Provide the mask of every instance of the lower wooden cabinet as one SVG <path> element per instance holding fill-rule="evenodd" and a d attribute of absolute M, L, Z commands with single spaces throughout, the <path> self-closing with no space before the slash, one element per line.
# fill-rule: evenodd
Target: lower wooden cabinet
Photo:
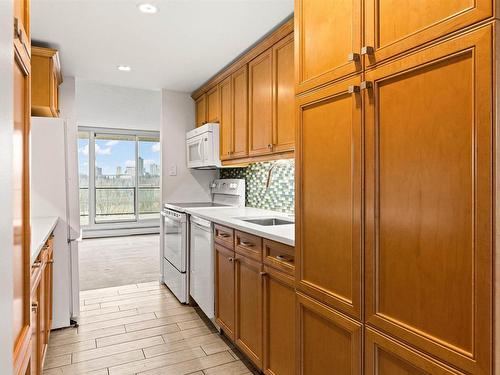
<path fill-rule="evenodd" d="M 31 375 L 36 375 L 42 373 L 41 359 L 40 352 L 41 344 L 40 339 L 41 335 L 39 334 L 40 328 L 39 299 L 40 301 L 39 289 L 37 288 L 35 292 L 31 298 L 32 303 L 31 306 L 31 328 L 32 332 L 31 339 L 31 356 L 30 363 Z"/>
<path fill-rule="evenodd" d="M 264 373 L 270 375 L 280 375 L 295 374 L 295 343 L 294 339 L 295 333 L 295 297 L 294 278 L 291 276 L 267 266 L 263 266 L 265 274 L 264 281 L 263 304 L 263 318 L 264 326 L 263 334 L 264 340 L 263 369 Z"/>
<path fill-rule="evenodd" d="M 296 310 L 297 327 L 297 361 L 298 369 L 297 374 L 314 375 L 334 374 L 339 375 L 360 375 L 362 370 L 362 325 L 342 314 L 300 293 L 296 293 Z M 395 375 L 390 372 L 386 375 Z"/>
<path fill-rule="evenodd" d="M 247 257 L 236 254 L 235 263 L 235 344 L 260 368 L 262 368 L 262 354 L 263 350 L 262 335 L 262 293 L 263 279 L 262 264 Z"/>
<path fill-rule="evenodd" d="M 215 248 L 215 315 L 217 324 L 221 327 L 224 332 L 230 339 L 234 340 L 234 321 L 235 317 L 234 304 L 235 295 L 234 284 L 234 251 L 226 249 L 226 248 L 216 243 Z"/>
<path fill-rule="evenodd" d="M 465 374 L 438 362 L 425 355 L 418 352 L 370 328 L 365 328 L 365 374 L 368 375 L 422 375 L 426 374 L 439 375 L 454 375 Z"/>

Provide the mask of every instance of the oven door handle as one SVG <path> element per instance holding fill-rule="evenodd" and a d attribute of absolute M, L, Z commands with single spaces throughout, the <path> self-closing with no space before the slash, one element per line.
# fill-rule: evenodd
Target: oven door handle
<path fill-rule="evenodd" d="M 183 218 L 181 217 L 172 216 L 167 213 L 168 212 L 162 211 L 160 213 L 162 217 L 168 218 L 175 221 L 179 222 L 183 222 Z"/>
<path fill-rule="evenodd" d="M 197 223 L 193 222 L 191 222 L 191 225 L 195 226 L 197 228 L 206 232 L 212 233 L 211 232 L 211 227 L 206 227 Z"/>

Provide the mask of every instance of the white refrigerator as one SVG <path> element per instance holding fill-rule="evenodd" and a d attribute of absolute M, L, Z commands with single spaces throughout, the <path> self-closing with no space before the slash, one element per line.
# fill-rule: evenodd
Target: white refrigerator
<path fill-rule="evenodd" d="M 76 126 L 70 127 L 64 119 L 56 118 L 32 117 L 31 126 L 31 217 L 56 216 L 60 218 L 55 229 L 54 237 L 53 324 L 54 329 L 70 326 L 77 319 L 79 312 L 78 242 L 80 235 L 77 131 Z"/>

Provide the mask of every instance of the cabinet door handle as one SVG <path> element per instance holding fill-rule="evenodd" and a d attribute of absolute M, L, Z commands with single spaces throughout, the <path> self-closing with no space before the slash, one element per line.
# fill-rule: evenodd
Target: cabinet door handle
<path fill-rule="evenodd" d="M 267 276 L 267 272 L 260 272 L 260 276 L 262 277 Z"/>
<path fill-rule="evenodd" d="M 229 262 L 234 262 L 235 259 L 232 257 L 230 257 L 228 258 Z"/>
<path fill-rule="evenodd" d="M 293 262 L 293 258 L 289 256 L 285 255 L 278 255 L 275 257 L 279 260 L 289 262 Z"/>
<path fill-rule="evenodd" d="M 53 264 L 54 262 L 54 260 L 52 259 L 50 260 L 49 261 L 48 259 L 47 264 Z"/>
<path fill-rule="evenodd" d="M 374 54 L 374 48 L 371 46 L 363 46 L 361 50 L 361 55 L 370 55 L 370 56 Z"/>
<path fill-rule="evenodd" d="M 226 238 L 230 237 L 230 235 L 222 232 L 219 232 L 219 235 L 217 236 L 221 237 Z"/>
<path fill-rule="evenodd" d="M 32 268 L 37 268 L 41 267 L 42 263 L 41 261 L 36 261 L 38 262 L 34 262 L 32 266 Z"/>
<path fill-rule="evenodd" d="M 272 150 L 273 146 L 272 144 L 268 144 L 268 146 L 267 146 L 270 150 L 271 148 Z"/>
<path fill-rule="evenodd" d="M 356 85 L 352 85 L 348 86 L 348 90 L 347 88 L 348 93 L 353 94 L 351 93 L 356 93 L 360 92 L 360 86 Z"/>
<path fill-rule="evenodd" d="M 352 52 L 348 54 L 348 61 L 351 62 L 356 62 L 360 61 L 360 54 Z"/>
<path fill-rule="evenodd" d="M 32 307 L 32 311 L 35 312 L 38 310 L 38 306 L 39 306 L 38 302 L 33 302 L 31 306 Z"/>
<path fill-rule="evenodd" d="M 361 90 L 370 89 L 373 87 L 373 83 L 370 81 L 365 81 L 361 82 L 360 86 Z"/>
<path fill-rule="evenodd" d="M 20 26 L 19 18 L 15 17 L 14 20 L 14 38 L 20 38 L 21 33 L 22 34 Z"/>
<path fill-rule="evenodd" d="M 255 245 L 251 243 L 252 242 L 242 241 L 240 239 L 240 245 L 244 246 L 245 247 L 252 247 Z"/>

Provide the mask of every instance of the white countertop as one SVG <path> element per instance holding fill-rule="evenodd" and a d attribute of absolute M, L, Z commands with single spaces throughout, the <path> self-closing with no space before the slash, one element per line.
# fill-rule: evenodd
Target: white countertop
<path fill-rule="evenodd" d="M 31 264 L 33 264 L 38 256 L 43 247 L 50 235 L 53 231 L 58 221 L 58 217 L 31 217 Z"/>
<path fill-rule="evenodd" d="M 290 220 L 294 220 L 294 215 L 285 214 L 273 211 L 249 207 L 232 207 L 230 208 L 186 208 L 184 211 L 190 214 L 216 223 L 230 227 L 271 240 L 286 244 L 291 246 L 295 246 L 295 224 L 290 224 L 271 226 L 264 226 L 243 221 L 238 218 L 244 218 L 249 219 L 253 218 L 270 217 L 282 218 Z"/>

